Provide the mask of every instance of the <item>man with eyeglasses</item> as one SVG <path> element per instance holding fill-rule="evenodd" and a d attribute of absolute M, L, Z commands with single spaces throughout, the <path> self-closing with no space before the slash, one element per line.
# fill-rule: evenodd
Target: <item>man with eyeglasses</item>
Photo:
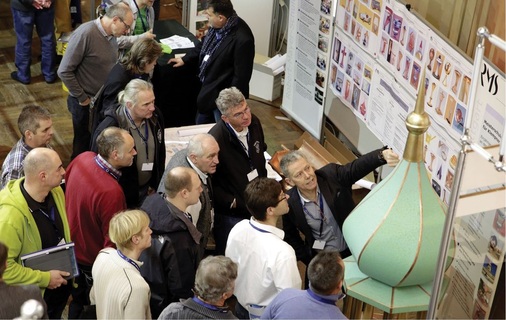
<path fill-rule="evenodd" d="M 246 207 L 243 193 L 248 183 L 258 177 L 267 177 L 264 153 L 267 147 L 264 141 L 264 133 L 259 120 L 251 111 L 242 93 L 237 88 L 233 87 L 221 91 L 215 102 L 222 114 L 220 121 L 208 131 L 217 140 L 219 147 L 219 157 L 220 161 L 212 178 L 213 184 L 213 203 L 215 211 L 214 226 L 213 232 L 216 245 L 216 254 L 224 254 L 229 232 L 236 223 L 251 216 Z"/>
<path fill-rule="evenodd" d="M 58 69 L 58 75 L 68 90 L 69 94 L 67 101 L 69 111 L 72 115 L 73 129 L 74 133 L 72 159 L 83 152 L 89 150 L 91 133 L 89 131 L 89 104 L 105 82 L 112 67 L 116 64 L 118 57 L 118 50 L 117 37 L 127 34 L 133 22 L 133 13 L 127 4 L 120 2 L 107 8 L 107 14 L 92 21 L 83 24 L 74 31 L 67 46 L 65 53 Z"/>
<path fill-rule="evenodd" d="M 308 290 L 286 289 L 277 295 L 262 314 L 261 319 L 347 319 L 336 304 L 346 296 L 342 291 L 345 265 L 338 252 L 334 250 L 323 250 L 317 254 L 309 264 L 307 273 L 310 283 Z"/>
<path fill-rule="evenodd" d="M 287 154 L 281 159 L 280 166 L 286 181 L 292 188 L 288 191 L 290 210 L 288 214 L 283 217 L 283 228 L 286 234 L 285 239 L 296 251 L 297 259 L 308 265 L 312 258 L 320 251 L 324 249 L 333 249 L 338 250 L 343 258 L 351 255 L 342 233 L 342 226 L 346 218 L 355 206 L 352 196 L 352 185 L 378 167 L 384 165 L 395 166 L 399 161 L 399 156 L 387 147 L 370 152 L 345 165 L 330 163 L 315 171 L 311 165 L 300 151 L 293 151 Z M 300 231 L 304 234 L 304 241 L 300 235 Z"/>
<path fill-rule="evenodd" d="M 301 289 L 301 280 L 296 261 L 295 253 L 292 247 L 283 241 L 284 231 L 276 227 L 279 218 L 288 212 L 288 202 L 289 196 L 284 193 L 279 183 L 273 179 L 265 178 L 257 178 L 248 184 L 245 191 L 245 203 L 252 217 L 241 221 L 231 230 L 227 243 L 226 256 L 238 264 L 238 274 L 234 293 L 237 297 L 236 314 L 239 319 L 249 319 L 258 318 L 269 304 L 276 296 L 281 291 L 288 288 Z"/>

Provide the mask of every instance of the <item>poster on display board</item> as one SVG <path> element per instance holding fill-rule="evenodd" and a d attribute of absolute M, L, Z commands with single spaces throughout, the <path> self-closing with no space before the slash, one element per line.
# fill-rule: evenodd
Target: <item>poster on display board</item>
<path fill-rule="evenodd" d="M 327 86 L 329 81 L 330 57 L 333 29 L 333 18 L 335 11 L 335 0 L 299 0 L 290 3 L 290 9 L 288 27 L 288 36 L 287 59 L 285 74 L 285 83 L 283 97 L 282 109 L 286 112 L 297 122 L 319 140 L 322 127 L 323 107 Z"/>
<path fill-rule="evenodd" d="M 328 87 L 367 127 L 377 138 L 394 149 L 398 153 L 402 155 L 407 135 L 404 122 L 408 113 L 414 109 L 419 84 L 425 85 L 424 107 L 431 120 L 431 126 L 425 135 L 424 160 L 434 189 L 444 202 L 448 204 L 460 146 L 460 138 L 463 134 L 465 121 L 469 115 L 470 89 L 473 68 L 468 59 L 455 49 L 417 17 L 407 10 L 404 5 L 394 0 L 380 0 L 381 8 L 375 11 L 380 17 L 377 42 L 371 42 L 368 51 L 352 32 L 345 20 L 349 8 L 351 17 L 364 5 L 373 6 L 373 1 L 352 0 L 339 2 L 332 46 L 331 77 Z M 483 146 L 499 143 L 503 132 L 505 115 L 505 76 L 484 61 L 477 96 L 477 100 L 473 109 L 472 138 Z"/>

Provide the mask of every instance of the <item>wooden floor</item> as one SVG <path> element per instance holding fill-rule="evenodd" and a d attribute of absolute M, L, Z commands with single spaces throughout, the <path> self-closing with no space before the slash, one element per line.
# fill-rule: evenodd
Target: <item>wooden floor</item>
<path fill-rule="evenodd" d="M 10 73 L 16 70 L 14 63 L 14 50 L 16 39 L 13 27 L 9 1 L 0 1 L 0 164 L 4 160 L 7 154 L 20 136 L 17 126 L 17 119 L 20 111 L 25 105 L 34 104 L 44 106 L 51 112 L 53 119 L 54 135 L 51 143 L 62 159 L 64 166 L 68 164 L 72 150 L 72 140 L 73 136 L 71 116 L 67 109 L 66 99 L 67 95 L 62 89 L 60 80 L 53 84 L 46 84 L 40 70 L 40 43 L 34 30 L 31 73 L 32 77 L 31 84 L 24 85 L 15 81 L 10 78 Z M 278 120 L 275 116 L 285 116 L 279 111 L 280 100 L 275 101 L 272 106 L 269 102 L 257 100 L 253 96 L 249 103 L 253 111 L 261 120 L 264 130 L 269 153 L 273 155 L 276 150 L 281 150 L 281 143 L 290 148 L 302 132 L 297 125 L 290 121 Z M 161 0 L 161 8 L 160 19 L 176 19 L 181 21 L 181 10 L 170 0 Z M 89 0 L 82 1 L 83 20 L 88 22 L 90 13 L 89 6 Z"/>

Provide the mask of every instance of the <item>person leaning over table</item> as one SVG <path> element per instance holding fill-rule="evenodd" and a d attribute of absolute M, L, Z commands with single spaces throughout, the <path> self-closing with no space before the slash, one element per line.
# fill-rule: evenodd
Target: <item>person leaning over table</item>
<path fill-rule="evenodd" d="M 197 112 L 196 123 L 200 124 L 218 122 L 221 115 L 215 102 L 221 90 L 234 86 L 238 88 L 247 99 L 249 95 L 249 83 L 252 73 L 255 50 L 253 33 L 244 20 L 238 17 L 230 0 L 209 0 L 207 14 L 210 27 L 206 35 L 193 50 L 182 58 L 172 58 L 167 62 L 174 63 L 174 67 L 179 67 L 187 63 L 196 61 L 200 67 L 198 76 L 202 84 L 197 100 Z"/>

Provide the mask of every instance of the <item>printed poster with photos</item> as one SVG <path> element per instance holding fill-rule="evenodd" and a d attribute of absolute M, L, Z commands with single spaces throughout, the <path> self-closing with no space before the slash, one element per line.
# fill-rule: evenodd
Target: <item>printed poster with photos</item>
<path fill-rule="evenodd" d="M 339 0 L 336 17 L 336 25 L 352 38 L 355 43 L 368 52 L 374 52 L 376 49 L 380 33 L 380 20 L 382 12 L 382 2 L 385 0 Z"/>
<path fill-rule="evenodd" d="M 362 50 L 347 36 L 340 30 L 336 29 L 334 34 L 334 38 L 331 53 L 330 81 L 329 85 L 331 89 L 336 96 L 341 97 L 344 103 L 353 110 L 356 116 L 360 118 L 364 121 L 367 119 L 367 110 L 371 86 L 371 81 L 375 63 L 373 58 Z"/>
<path fill-rule="evenodd" d="M 431 31 L 429 35 L 428 49 L 428 53 L 425 65 L 425 75 L 426 95 L 425 99 L 426 111 L 431 117 L 432 120 L 447 130 L 447 131 L 454 139 L 459 140 L 463 133 L 466 118 L 467 114 L 472 73 L 472 65 L 443 40 Z"/>
<path fill-rule="evenodd" d="M 442 299 L 437 310 L 436 317 L 440 319 L 488 319 L 489 317 L 504 259 L 505 241 L 505 207 L 498 208 L 456 218 L 454 227 L 455 249 L 451 264 L 444 274 L 448 284 L 440 295 Z M 480 201 L 480 195 L 477 193 L 475 201 Z"/>
<path fill-rule="evenodd" d="M 333 0 L 300 0 L 290 4 L 289 27 L 285 84 L 282 109 L 292 116 L 293 118 L 316 138 L 320 137 L 323 115 L 323 106 L 328 80 L 330 65 L 330 54 L 332 41 L 333 24 L 333 14 L 335 10 L 335 4 Z"/>
<path fill-rule="evenodd" d="M 379 45 L 377 49 L 378 62 L 388 70 L 394 74 L 399 83 L 411 93 L 416 95 L 418 91 L 418 86 L 427 54 L 427 44 L 429 28 L 414 16 L 400 3 L 393 1 L 385 1 L 385 5 L 381 22 Z"/>

